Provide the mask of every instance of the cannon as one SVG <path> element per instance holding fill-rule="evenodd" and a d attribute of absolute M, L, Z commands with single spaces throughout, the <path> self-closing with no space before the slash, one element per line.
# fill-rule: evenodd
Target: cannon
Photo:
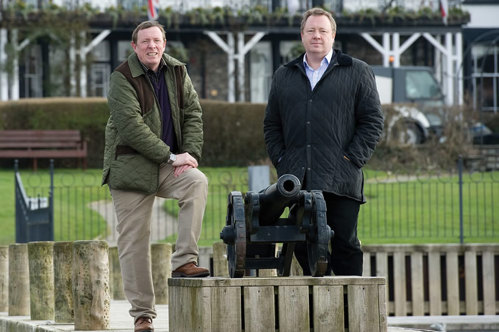
<path fill-rule="evenodd" d="M 228 196 L 226 224 L 219 236 L 227 246 L 227 255 L 230 278 L 242 278 L 248 270 L 271 269 L 277 269 L 279 276 L 289 276 L 294 247 L 297 242 L 305 242 L 308 250 L 308 262 L 312 275 L 318 277 L 324 276 L 327 270 L 329 242 L 333 236 L 333 232 L 327 224 L 326 211 L 326 205 L 322 192 L 315 190 L 309 191 L 301 190 L 301 183 L 295 175 L 285 174 L 280 177 L 277 182 L 257 193 L 250 191 L 243 196 L 241 192 L 233 191 Z M 282 243 L 281 250 L 276 254 L 276 243 Z M 290 208 L 286 218 L 282 216 L 286 208 Z"/>

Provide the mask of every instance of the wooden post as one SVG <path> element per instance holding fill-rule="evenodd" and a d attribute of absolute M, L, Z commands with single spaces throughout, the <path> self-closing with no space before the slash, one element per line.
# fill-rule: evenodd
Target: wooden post
<path fill-rule="evenodd" d="M 54 245 L 54 265 L 55 305 L 55 322 L 60 323 L 70 323 L 74 322 L 74 312 L 72 288 L 72 263 L 73 259 L 72 257 L 73 253 L 72 242 L 56 242 Z"/>
<path fill-rule="evenodd" d="M 172 245 L 169 243 L 155 243 L 151 245 L 151 256 L 152 270 L 153 284 L 155 296 L 155 304 L 168 304 L 168 280 L 171 276 L 171 267 Z"/>
<path fill-rule="evenodd" d="M 73 282 L 74 316 L 74 330 L 104 330 L 109 328 L 110 312 L 109 268 L 108 247 L 107 242 L 103 241 L 75 241 L 73 244 L 73 265 L 72 274 Z"/>
<path fill-rule="evenodd" d="M 228 267 L 226 251 L 226 245 L 222 242 L 215 242 L 213 245 L 213 277 L 228 277 L 229 275 L 228 271 Z"/>
<path fill-rule="evenodd" d="M 0 312 L 7 312 L 8 308 L 8 251 L 8 246 L 0 246 Z"/>
<path fill-rule="evenodd" d="M 110 280 L 109 278 L 110 286 L 110 291 L 112 299 L 117 300 L 124 300 L 125 297 L 122 278 L 121 273 L 121 269 L 119 259 L 118 251 L 117 247 L 109 247 L 109 260 Z"/>
<path fill-rule="evenodd" d="M 49 241 L 42 241 L 38 242 L 32 242 L 28 243 L 29 270 L 30 294 L 30 312 L 32 320 L 54 320 L 55 315 L 54 300 L 54 282 L 53 249 L 53 242 Z"/>
<path fill-rule="evenodd" d="M 9 274 L 8 307 L 8 316 L 30 316 L 30 296 L 29 273 L 28 250 L 28 245 L 24 243 L 22 244 L 13 244 L 9 245 Z"/>

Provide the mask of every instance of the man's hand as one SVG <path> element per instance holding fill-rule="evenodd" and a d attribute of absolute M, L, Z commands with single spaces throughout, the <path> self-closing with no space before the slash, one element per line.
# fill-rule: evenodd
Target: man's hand
<path fill-rule="evenodd" d="M 196 159 L 188 153 L 186 151 L 185 153 L 179 154 L 176 155 L 176 160 L 171 164 L 174 168 L 174 176 L 177 177 L 183 173 L 185 171 L 192 168 L 196 168 L 198 167 L 198 163 Z"/>

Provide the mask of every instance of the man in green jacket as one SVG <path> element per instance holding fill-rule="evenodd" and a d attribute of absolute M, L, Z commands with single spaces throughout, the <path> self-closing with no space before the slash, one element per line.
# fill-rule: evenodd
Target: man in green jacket
<path fill-rule="evenodd" d="M 103 183 L 107 183 L 110 189 L 118 221 L 118 248 L 125 293 L 132 307 L 129 314 L 134 317 L 135 331 L 153 331 L 152 321 L 156 316 L 150 257 L 150 227 L 152 207 L 156 196 L 178 199 L 179 207 L 178 219 L 179 223 L 178 237 L 172 259 L 172 277 L 204 277 L 209 275 L 209 270 L 197 266 L 198 246 L 207 194 L 207 180 L 204 174 L 197 169 L 203 142 L 202 112 L 197 94 L 187 73 L 184 64 L 164 53 L 166 42 L 165 30 L 156 21 L 147 21 L 138 25 L 132 35 L 133 54 L 115 69 L 111 76 L 108 100 L 110 115 L 106 128 L 106 141 L 104 157 Z"/>

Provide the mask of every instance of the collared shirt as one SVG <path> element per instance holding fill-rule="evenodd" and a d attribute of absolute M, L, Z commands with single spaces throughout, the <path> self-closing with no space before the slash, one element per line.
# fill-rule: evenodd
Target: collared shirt
<path fill-rule="evenodd" d="M 320 65 L 318 69 L 315 70 L 308 65 L 306 54 L 304 55 L 303 60 L 304 65 L 306 73 L 311 85 L 311 89 L 313 90 L 318 81 L 319 81 L 328 67 L 333 55 L 333 49 L 331 49 L 331 50 L 322 60 Z"/>
<path fill-rule="evenodd" d="M 157 71 L 155 72 L 148 68 L 143 64 L 141 64 L 146 74 L 151 82 L 155 92 L 156 97 L 157 97 L 162 114 L 162 134 L 161 138 L 170 148 L 173 153 L 177 153 L 177 145 L 176 136 L 174 131 L 170 105 L 167 87 L 164 75 L 164 73 L 167 69 L 166 65 L 162 59 Z"/>

